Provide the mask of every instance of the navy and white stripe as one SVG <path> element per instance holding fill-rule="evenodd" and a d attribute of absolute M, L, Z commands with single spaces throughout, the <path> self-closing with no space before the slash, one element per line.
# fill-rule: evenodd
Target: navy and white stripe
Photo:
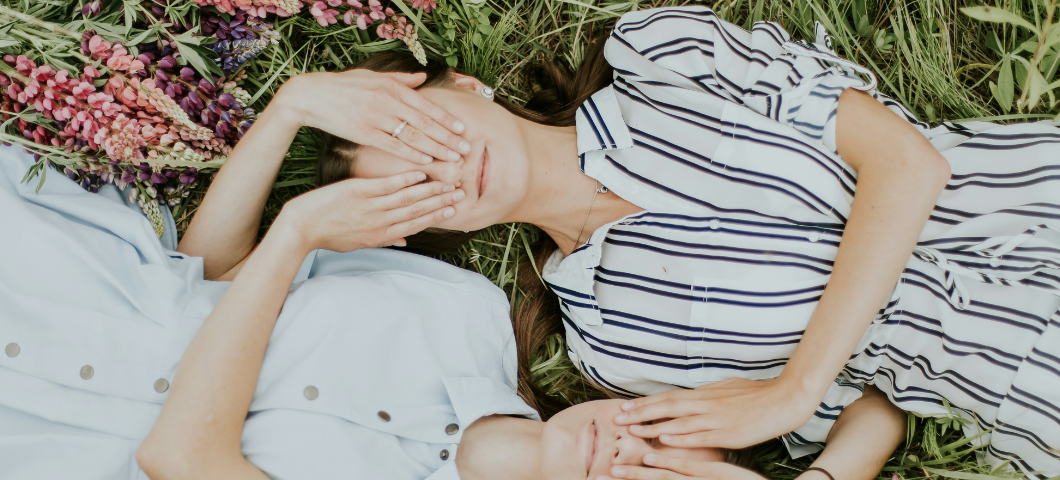
<path fill-rule="evenodd" d="M 691 388 L 733 377 L 764 379 L 777 377 L 792 354 L 827 283 L 856 188 L 857 174 L 835 152 L 835 121 L 839 94 L 848 87 L 865 90 L 924 134 L 950 162 L 953 173 L 891 298 L 885 303 L 811 421 L 784 438 L 794 456 L 819 450 L 839 412 L 873 382 L 903 409 L 927 415 L 956 415 L 965 418 L 969 435 L 992 430 L 978 439 L 990 463 L 1008 462 L 1037 479 L 1060 473 L 1060 259 L 1060 129 L 1046 123 L 1004 126 L 982 123 L 929 127 L 895 101 L 873 90 L 876 81 L 867 70 L 835 55 L 821 27 L 814 43 L 794 42 L 778 25 L 760 22 L 749 32 L 719 20 L 708 8 L 692 7 L 636 11 L 621 18 L 604 50 L 616 73 L 614 83 L 585 102 L 576 118 L 582 169 L 616 194 L 646 210 L 601 228 L 567 258 L 557 254 L 544 266 L 544 278 L 559 296 L 570 356 L 589 378 L 623 395 L 648 395 L 676 388 Z"/>

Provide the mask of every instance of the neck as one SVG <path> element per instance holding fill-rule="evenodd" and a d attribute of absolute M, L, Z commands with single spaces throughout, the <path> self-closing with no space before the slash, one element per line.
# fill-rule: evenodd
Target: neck
<path fill-rule="evenodd" d="M 502 416 L 491 416 L 480 419 L 472 424 L 465 432 L 461 440 L 456 459 L 458 471 L 462 480 L 492 480 L 500 478 L 508 480 L 539 480 L 543 478 L 540 468 L 541 449 L 541 440 L 544 423 L 527 419 Z"/>
<path fill-rule="evenodd" d="M 577 151 L 577 137 L 575 127 L 551 127 L 527 121 L 523 126 L 530 164 L 527 194 L 523 201 L 513 212 L 507 221 L 530 223 L 540 228 L 554 240 L 563 254 L 567 255 L 590 237 L 595 230 L 604 225 L 640 210 L 612 193 L 596 193 L 599 183 L 581 171 Z"/>

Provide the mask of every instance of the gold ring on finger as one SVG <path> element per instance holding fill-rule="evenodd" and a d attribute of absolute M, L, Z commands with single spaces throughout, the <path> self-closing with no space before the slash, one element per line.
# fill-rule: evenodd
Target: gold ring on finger
<path fill-rule="evenodd" d="M 396 127 L 392 134 L 392 137 L 398 137 L 398 136 L 408 123 L 407 121 L 402 121 L 401 124 Z"/>

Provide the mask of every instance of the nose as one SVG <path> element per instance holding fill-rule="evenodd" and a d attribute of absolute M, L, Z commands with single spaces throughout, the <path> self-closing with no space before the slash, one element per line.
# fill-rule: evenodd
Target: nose
<path fill-rule="evenodd" d="M 460 187 L 463 173 L 463 168 L 466 163 L 462 159 L 455 162 L 442 161 L 436 160 L 425 167 L 425 172 L 431 181 L 439 181 L 443 183 Z"/>
<path fill-rule="evenodd" d="M 620 431 L 618 438 L 615 444 L 617 448 L 617 454 L 612 463 L 615 465 L 642 465 L 642 459 L 647 453 L 651 453 L 652 449 L 646 440 L 628 434 L 628 432 Z"/>

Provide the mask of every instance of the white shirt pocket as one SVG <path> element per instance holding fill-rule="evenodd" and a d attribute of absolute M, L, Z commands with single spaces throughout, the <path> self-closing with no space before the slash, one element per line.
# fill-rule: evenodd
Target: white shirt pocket
<path fill-rule="evenodd" d="M 811 279 L 787 280 L 770 279 L 738 280 L 704 277 L 694 277 L 692 287 L 694 300 L 690 312 L 690 331 L 687 343 L 689 381 L 701 385 L 736 377 L 758 380 L 774 378 L 778 376 L 797 346 L 830 277 L 821 275 Z"/>

